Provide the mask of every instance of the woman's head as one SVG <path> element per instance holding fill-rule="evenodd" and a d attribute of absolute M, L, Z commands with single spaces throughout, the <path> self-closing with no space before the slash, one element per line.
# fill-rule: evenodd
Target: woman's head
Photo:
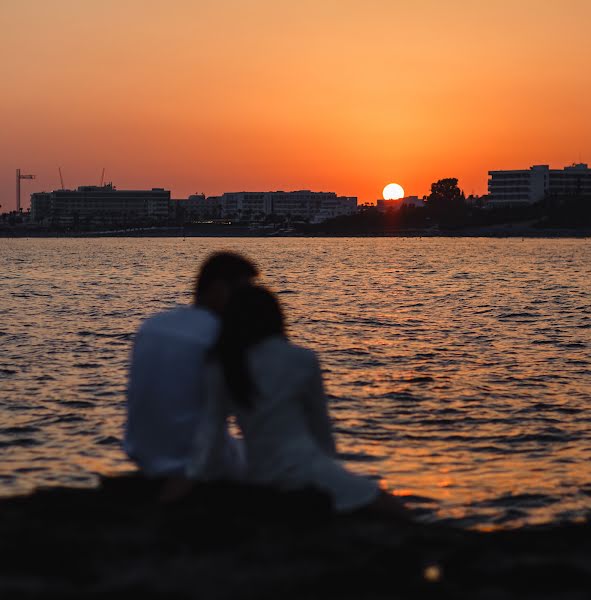
<path fill-rule="evenodd" d="M 236 401 L 246 406 L 251 405 L 251 397 L 254 390 L 254 383 L 248 369 L 247 354 L 249 349 L 266 338 L 274 336 L 285 336 L 284 318 L 281 307 L 275 295 L 262 286 L 247 285 L 234 290 L 222 313 L 221 331 L 215 352 L 220 360 L 229 390 Z"/>
<path fill-rule="evenodd" d="M 222 336 L 232 340 L 243 346 L 250 346 L 267 337 L 274 335 L 284 335 L 284 321 L 282 311 L 276 296 L 263 286 L 247 285 L 239 288 L 231 295 L 222 313 Z"/>

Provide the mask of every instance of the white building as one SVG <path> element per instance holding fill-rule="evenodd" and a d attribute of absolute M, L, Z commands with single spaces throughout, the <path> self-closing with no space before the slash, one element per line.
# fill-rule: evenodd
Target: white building
<path fill-rule="evenodd" d="M 171 200 L 171 211 L 177 218 L 181 218 L 186 221 L 207 220 L 220 218 L 221 214 L 221 197 L 217 196 L 206 197 L 204 194 L 194 194 L 185 199 L 178 199 Z"/>
<path fill-rule="evenodd" d="M 271 212 L 270 204 L 270 200 L 267 193 L 263 192 L 235 192 L 233 193 L 224 193 L 221 198 L 221 213 L 223 218 L 238 219 L 245 219 L 249 220 L 253 219 L 262 218 Z"/>
<path fill-rule="evenodd" d="M 489 177 L 488 187 L 489 193 L 487 205 L 493 207 L 505 207 L 530 205 L 541 201 L 548 197 L 553 197 L 557 198 L 576 195 L 591 196 L 591 171 L 587 164 L 581 163 L 559 169 L 550 169 L 548 165 L 536 165 L 524 170 L 489 171 Z"/>
<path fill-rule="evenodd" d="M 263 218 L 269 215 L 276 215 L 297 220 L 310 220 L 315 219 L 320 215 L 326 218 L 355 212 L 357 205 L 357 197 L 338 197 L 334 192 L 314 192 L 306 190 L 287 192 L 282 191 L 268 192 L 246 192 L 224 193 L 221 199 L 221 209 L 222 217 L 231 219 L 254 220 Z"/>
<path fill-rule="evenodd" d="M 161 188 L 154 188 L 150 190 L 117 190 L 111 183 L 103 186 L 82 186 L 74 190 L 57 190 L 31 194 L 31 219 L 35 222 L 48 221 L 55 224 L 68 225 L 79 223 L 109 223 L 156 222 L 168 220 L 169 211 L 170 192 Z"/>
<path fill-rule="evenodd" d="M 310 221 L 314 223 L 320 223 L 329 219 L 341 216 L 353 214 L 357 211 L 357 197 L 340 197 L 331 195 L 330 197 L 326 197 L 321 200 L 320 210 Z"/>

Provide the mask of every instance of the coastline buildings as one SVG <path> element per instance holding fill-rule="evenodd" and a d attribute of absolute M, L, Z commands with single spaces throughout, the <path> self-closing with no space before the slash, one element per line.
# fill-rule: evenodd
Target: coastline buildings
<path fill-rule="evenodd" d="M 171 208 L 171 214 L 178 220 L 184 220 L 191 221 L 219 219 L 221 216 L 221 197 L 212 196 L 207 198 L 204 194 L 194 194 L 185 199 L 173 199 L 170 204 Z"/>
<path fill-rule="evenodd" d="M 286 192 L 282 191 L 268 192 L 244 192 L 224 193 L 220 198 L 222 218 L 246 220 L 253 220 L 262 219 L 271 215 L 298 220 L 322 220 L 341 215 L 351 214 L 357 210 L 357 197 L 339 197 L 333 192 L 315 192 L 307 190 Z"/>
<path fill-rule="evenodd" d="M 587 164 L 579 163 L 560 169 L 550 169 L 548 165 L 536 165 L 524 170 L 507 170 L 489 171 L 489 176 L 487 205 L 491 207 L 515 207 L 533 204 L 548 198 L 563 198 L 571 196 L 591 196 L 591 171 Z"/>
<path fill-rule="evenodd" d="M 170 192 L 161 188 L 154 188 L 150 190 L 117 190 L 111 183 L 103 186 L 82 186 L 74 190 L 58 190 L 31 194 L 31 220 L 37 223 L 46 221 L 56 225 L 95 224 L 105 225 L 142 222 L 147 223 L 165 222 L 169 215 Z"/>
<path fill-rule="evenodd" d="M 339 196 L 333 192 L 315 192 L 310 190 L 254 192 L 227 192 L 220 196 L 207 197 L 203 194 L 194 194 L 185 199 L 171 199 L 169 191 L 162 188 L 147 190 L 118 190 L 111 184 L 98 186 L 82 186 L 74 190 L 62 189 L 31 194 L 31 211 L 24 219 L 43 226 L 85 228 L 112 226 L 120 227 L 173 224 L 177 225 L 220 220 L 245 223 L 256 226 L 264 223 L 297 222 L 319 223 L 338 216 L 354 214 L 358 209 L 357 197 Z M 485 196 L 470 196 L 465 200 L 467 205 L 476 209 L 512 208 L 525 207 L 543 202 L 549 210 L 572 204 L 571 199 L 588 199 L 591 207 L 591 170 L 587 164 L 579 163 L 560 169 L 552 169 L 547 165 L 535 165 L 528 169 L 489 171 L 489 194 Z M 376 210 L 383 213 L 404 208 L 419 209 L 426 206 L 425 200 L 413 195 L 397 200 L 377 200 Z"/>
<path fill-rule="evenodd" d="M 357 197 L 339 197 L 333 192 L 291 191 L 225 193 L 221 196 L 207 197 L 203 194 L 194 194 L 185 199 L 170 199 L 170 191 L 159 188 L 148 190 L 119 190 L 111 184 L 101 186 L 82 186 L 73 191 L 64 189 L 31 194 L 31 221 L 56 226 L 150 224 L 164 223 L 170 220 L 186 222 L 222 219 L 251 222 L 265 220 L 270 217 L 299 221 L 319 222 L 337 216 L 354 213 L 357 209 Z"/>
<path fill-rule="evenodd" d="M 320 223 L 329 219 L 340 216 L 353 214 L 357 212 L 357 206 L 358 202 L 357 197 L 341 196 L 331 195 L 322 199 L 319 213 L 314 216 L 311 221 L 315 223 Z"/>

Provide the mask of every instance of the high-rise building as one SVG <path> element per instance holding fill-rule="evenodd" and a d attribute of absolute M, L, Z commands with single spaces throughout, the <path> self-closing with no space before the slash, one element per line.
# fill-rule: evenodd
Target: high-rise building
<path fill-rule="evenodd" d="M 533 204 L 548 198 L 563 198 L 569 196 L 591 196 L 591 171 L 587 164 L 581 163 L 559 169 L 550 169 L 548 165 L 536 165 L 524 170 L 509 170 L 489 171 L 489 180 L 488 185 L 489 195 L 487 201 L 488 206 L 520 206 Z"/>
<path fill-rule="evenodd" d="M 103 186 L 82 186 L 74 190 L 55 190 L 51 192 L 35 193 L 31 195 L 31 219 L 35 222 L 47 222 L 60 225 L 85 224 L 147 223 L 167 221 L 169 214 L 170 191 L 159 188 L 149 190 L 117 190 L 111 183 Z"/>
<path fill-rule="evenodd" d="M 339 197 L 333 192 L 315 192 L 307 190 L 286 192 L 282 191 L 266 192 L 246 192 L 224 193 L 221 199 L 222 216 L 226 218 L 245 219 L 254 219 L 272 215 L 291 218 L 297 220 L 309 220 L 323 214 L 326 218 L 355 212 L 357 205 L 357 197 Z"/>
<path fill-rule="evenodd" d="M 259 217 L 263 217 L 271 212 L 269 193 L 261 192 L 233 192 L 229 193 L 224 193 L 221 198 L 221 210 L 223 218 L 238 219 L 253 219 Z"/>

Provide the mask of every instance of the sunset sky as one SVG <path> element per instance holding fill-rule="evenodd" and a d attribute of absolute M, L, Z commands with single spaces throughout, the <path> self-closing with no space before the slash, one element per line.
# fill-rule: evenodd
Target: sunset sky
<path fill-rule="evenodd" d="M 560 167 L 575 162 L 591 162 L 591 0 L 491 0 L 485 3 L 461 0 L 129 0 L 2 0 L 0 48 L 0 211 L 14 210 L 14 169 L 37 174 L 37 181 L 23 183 L 23 206 L 29 206 L 29 192 L 59 188 L 58 165 L 62 168 L 66 187 L 98 183 L 104 166 L 107 180 L 122 188 L 166 187 L 177 198 L 199 191 L 211 195 L 225 191 L 310 189 L 358 196 L 360 202 L 375 201 L 388 181 L 400 183 L 408 194 L 427 194 L 431 182 L 443 177 L 458 177 L 465 193 L 485 193 L 488 169 L 524 168 L 536 163 Z"/>

